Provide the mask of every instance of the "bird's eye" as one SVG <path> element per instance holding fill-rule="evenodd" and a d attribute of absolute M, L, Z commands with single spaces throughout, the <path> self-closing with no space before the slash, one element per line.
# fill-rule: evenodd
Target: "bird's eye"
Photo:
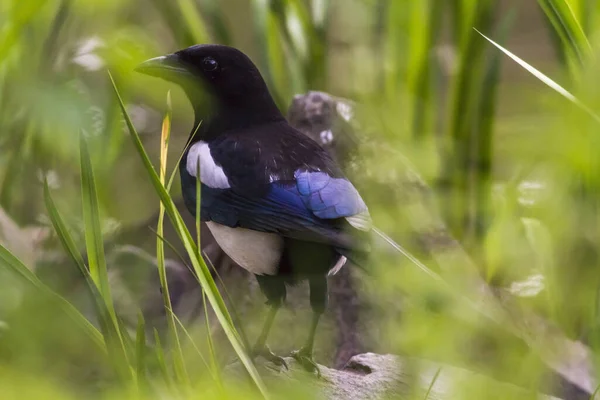
<path fill-rule="evenodd" d="M 207 57 L 202 60 L 202 66 L 205 71 L 213 71 L 217 69 L 218 68 L 218 64 L 216 60 L 211 57 Z"/>

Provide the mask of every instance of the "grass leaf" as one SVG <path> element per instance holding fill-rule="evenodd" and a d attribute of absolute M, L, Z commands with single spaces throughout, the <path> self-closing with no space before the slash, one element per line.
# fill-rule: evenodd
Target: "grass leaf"
<path fill-rule="evenodd" d="M 164 244 L 162 240 L 165 208 L 161 202 L 160 204 L 157 226 L 157 240 L 156 244 L 157 254 L 157 263 L 160 282 L 162 290 L 163 301 L 165 310 L 172 310 L 169 288 L 166 271 Z M 174 345 L 174 366 L 176 375 L 179 381 L 189 386 L 189 377 L 186 370 L 177 328 L 171 312 L 167 311 L 167 320 L 169 335 Z M 167 111 L 163 120 L 161 132 L 159 176 L 160 182 L 164 185 L 166 177 L 167 160 L 169 141 L 171 130 L 171 122 L 172 112 L 170 92 L 167 95 Z"/>
<path fill-rule="evenodd" d="M 48 297 L 49 301 L 56 303 L 92 340 L 105 354 L 106 352 L 106 345 L 102 335 L 76 308 L 65 299 L 50 289 L 16 257 L 6 248 L 0 245 L 0 266 L 6 269 L 39 291 L 39 292 Z"/>
<path fill-rule="evenodd" d="M 451 231 L 461 240 L 472 240 L 472 226 L 476 224 L 470 211 L 470 204 L 473 200 L 472 195 L 476 182 L 470 179 L 473 173 L 472 159 L 477 150 L 474 145 L 477 132 L 478 109 L 480 100 L 481 86 L 486 69 L 486 50 L 485 43 L 480 40 L 468 26 L 477 26 L 487 29 L 492 25 L 495 3 L 489 0 L 477 2 L 462 2 L 462 11 L 468 10 L 469 19 L 459 16 L 460 8 L 455 11 L 457 21 L 461 21 L 461 28 L 467 32 L 460 35 L 460 55 L 458 63 L 458 72 L 453 82 L 452 99 L 449 103 L 450 109 L 447 140 L 442 142 L 444 167 L 442 171 L 441 186 L 447 185 L 448 193 L 444 193 L 447 197 L 441 205 L 443 209 Z"/>
<path fill-rule="evenodd" d="M 91 162 L 91 159 L 85 138 L 81 133 L 80 140 L 80 154 L 81 176 L 83 208 L 85 228 L 85 238 L 90 274 L 93 280 L 99 289 L 104 299 L 111 314 L 115 317 L 114 309 L 111 296 L 104 251 L 104 246 L 100 222 L 99 207 L 94 175 Z"/>
<path fill-rule="evenodd" d="M 98 320 L 100 322 L 105 339 L 111 335 L 112 330 L 114 334 L 114 326 L 106 305 L 98 288 L 94 282 L 80 252 L 56 206 L 51 196 L 49 187 L 46 179 L 44 182 L 44 200 L 47 211 L 52 224 L 61 243 L 76 265 L 85 281 L 95 306 Z"/>
<path fill-rule="evenodd" d="M 186 24 L 188 29 L 196 43 L 210 43 L 210 38 L 206 28 L 205 24 L 195 3 L 193 0 L 177 0 L 182 16 Z"/>
<path fill-rule="evenodd" d="M 476 29 L 474 30 L 482 36 L 514 61 L 546 85 L 573 103 L 588 114 L 595 120 L 600 123 L 600 116 L 596 113 L 567 90 L 550 78 L 505 48 L 486 36 Z"/>
<path fill-rule="evenodd" d="M 211 274 L 199 253 L 197 246 L 194 241 L 172 199 L 161 182 L 146 152 L 139 136 L 126 110 L 125 106 L 111 75 L 109 74 L 117 98 L 130 132 L 130 136 L 153 185 L 165 208 L 167 214 L 171 220 L 175 229 L 188 253 L 197 278 L 205 291 L 208 299 L 224 331 L 236 353 L 264 398 L 268 398 L 268 392 L 259 374 L 241 341 L 228 311 Z"/>
<path fill-rule="evenodd" d="M 51 196 L 47 180 L 44 180 L 44 189 L 43 187 L 45 205 L 50 219 L 53 226 L 61 243 L 67 252 L 71 257 L 82 274 L 86 279 L 91 278 L 89 271 L 86 266 L 82 256 L 77 245 L 70 234 L 68 229 L 61 216 Z"/>
<path fill-rule="evenodd" d="M 566 54 L 570 54 L 576 57 L 579 62 L 584 62 L 591 53 L 591 46 L 576 16 L 567 0 L 538 0 L 538 3 L 546 15 L 560 39 Z"/>
<path fill-rule="evenodd" d="M 431 61 L 439 30 L 443 4 L 432 0 L 424 0 L 420 2 L 412 2 L 412 17 L 410 21 L 409 47 L 407 77 L 409 87 L 415 103 L 411 105 L 412 133 L 414 138 L 421 138 L 432 131 L 431 124 L 433 120 L 430 115 L 432 93 L 432 70 L 436 64 Z"/>
<path fill-rule="evenodd" d="M 103 239 L 100 222 L 99 207 L 94 175 L 90 156 L 85 138 L 81 133 L 80 138 L 80 153 L 81 175 L 82 195 L 86 245 L 90 275 L 105 306 L 99 306 L 99 313 L 102 314 L 105 309 L 108 316 L 101 316 L 100 320 L 104 326 L 105 338 L 111 357 L 111 361 L 113 365 L 123 379 L 131 378 L 134 370 L 129 361 L 128 350 L 127 331 L 122 328 L 122 324 L 116 314 L 111 294 L 107 268 L 105 259 Z"/>
<path fill-rule="evenodd" d="M 442 367 L 439 367 L 434 375 L 426 393 L 424 397 L 424 400 L 428 400 L 432 390 L 435 385 L 436 382 L 439 377 L 440 373 L 441 373 Z"/>
<path fill-rule="evenodd" d="M 136 374 L 138 385 L 141 383 L 145 383 L 146 379 L 145 373 L 146 369 L 146 346 L 145 323 L 144 318 L 140 311 L 138 315 L 138 321 L 136 333 Z"/>
<path fill-rule="evenodd" d="M 172 387 L 172 381 L 168 371 L 167 365 L 165 359 L 164 351 L 161 343 L 160 336 L 157 330 L 154 328 L 155 351 L 156 355 L 156 359 L 160 370 L 164 380 L 168 387 Z"/>
<path fill-rule="evenodd" d="M 213 379 L 218 384 L 220 389 L 222 388 L 222 383 L 218 374 L 218 371 L 211 367 L 202 353 L 195 342 L 193 338 L 185 326 L 179 318 L 172 311 L 170 311 L 173 315 L 173 317 L 176 321 L 180 328 L 188 339 L 190 343 L 200 358 L 203 363 L 207 368 Z"/>

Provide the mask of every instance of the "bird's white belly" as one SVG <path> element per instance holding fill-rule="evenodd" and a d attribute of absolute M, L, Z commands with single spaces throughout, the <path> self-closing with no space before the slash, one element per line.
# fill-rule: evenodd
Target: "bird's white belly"
<path fill-rule="evenodd" d="M 274 234 L 257 231 L 241 228 L 232 228 L 208 220 L 207 225 L 216 241 L 226 254 L 242 267 L 252 273 L 258 275 L 272 275 L 276 274 L 279 263 L 283 250 L 284 243 L 282 237 Z"/>

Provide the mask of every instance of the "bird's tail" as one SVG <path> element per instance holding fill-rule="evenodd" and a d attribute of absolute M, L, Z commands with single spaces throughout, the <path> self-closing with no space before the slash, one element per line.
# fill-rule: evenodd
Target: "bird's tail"
<path fill-rule="evenodd" d="M 431 277 L 437 280 L 442 280 L 441 276 L 432 270 L 406 249 L 396 242 L 390 237 L 386 234 L 377 228 L 373 226 L 372 231 L 376 236 L 379 239 L 386 243 L 392 249 L 401 254 L 405 257 L 425 273 Z"/>
<path fill-rule="evenodd" d="M 375 247 L 379 248 L 383 247 L 401 254 L 426 274 L 435 280 L 442 281 L 442 277 L 428 267 L 416 257 L 386 234 L 382 231 L 373 226 L 372 230 Z M 370 257 L 370 253 L 362 251 L 354 251 L 347 249 L 338 248 L 337 250 L 339 254 L 345 257 L 362 270 L 368 273 L 369 269 L 366 267 Z"/>

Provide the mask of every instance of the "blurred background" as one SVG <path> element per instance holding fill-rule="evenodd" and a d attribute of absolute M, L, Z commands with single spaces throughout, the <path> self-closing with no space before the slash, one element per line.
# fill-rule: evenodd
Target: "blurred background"
<path fill-rule="evenodd" d="M 340 369 L 352 355 L 368 351 L 425 358 L 481 372 L 500 381 L 569 398 L 589 398 L 597 387 L 594 368 L 600 354 L 600 166 L 596 156 L 600 143 L 599 49 L 600 2 L 587 0 L 0 0 L 0 242 L 33 274 L 15 273 L 14 260 L 0 256 L 0 398 L 125 398 L 139 396 L 117 378 L 120 360 L 98 349 L 65 312 L 66 302 L 94 324 L 101 324 L 88 295 L 89 288 L 64 246 L 64 234 L 56 233 L 43 189 L 45 181 L 71 239 L 86 261 L 86 236 L 90 234 L 81 182 L 80 137 L 85 137 L 95 178 L 99 227 L 92 235 L 102 243 L 119 326 L 152 354 L 140 375 L 161 378 L 150 396 L 168 392 L 185 376 L 193 376 L 194 395 L 226 396 L 215 389 L 214 367 L 201 361 L 203 356 L 223 365 L 236 357 L 212 310 L 205 313 L 202 291 L 186 265 L 190 258 L 170 223 L 165 221 L 165 262 L 173 307 L 186 329 L 181 344 L 186 375 L 174 356 L 157 268 L 155 230 L 160 201 L 132 142 L 106 70 L 110 70 L 151 161 L 158 166 L 163 118 L 168 109 L 166 92 L 171 91 L 172 125 L 166 176 L 174 169 L 192 127 L 192 110 L 181 90 L 168 83 L 132 72 L 139 62 L 198 43 L 219 43 L 235 46 L 249 55 L 260 68 L 278 105 L 302 131 L 314 137 L 338 158 L 367 201 L 376 225 L 415 256 L 445 284 L 423 272 L 423 265 L 378 247 L 367 272 L 351 267 L 331 279 L 333 303 L 317 341 L 316 361 Z M 223 255 L 206 234 L 201 242 L 207 261 L 238 326 L 254 341 L 265 311 L 255 282 Z M 302 342 L 310 315 L 305 287 L 294 288 L 270 340 L 275 352 L 288 353 Z M 476 29 L 552 79 L 575 96 L 575 101 L 562 96 L 486 40 Z M 489 388 L 475 384 L 455 398 L 488 398 Z M 170 195 L 181 206 L 177 177 Z M 192 233 L 195 222 L 179 207 Z M 62 306 L 47 299 L 61 296 Z M 327 95 L 303 95 L 319 90 Z"/>

